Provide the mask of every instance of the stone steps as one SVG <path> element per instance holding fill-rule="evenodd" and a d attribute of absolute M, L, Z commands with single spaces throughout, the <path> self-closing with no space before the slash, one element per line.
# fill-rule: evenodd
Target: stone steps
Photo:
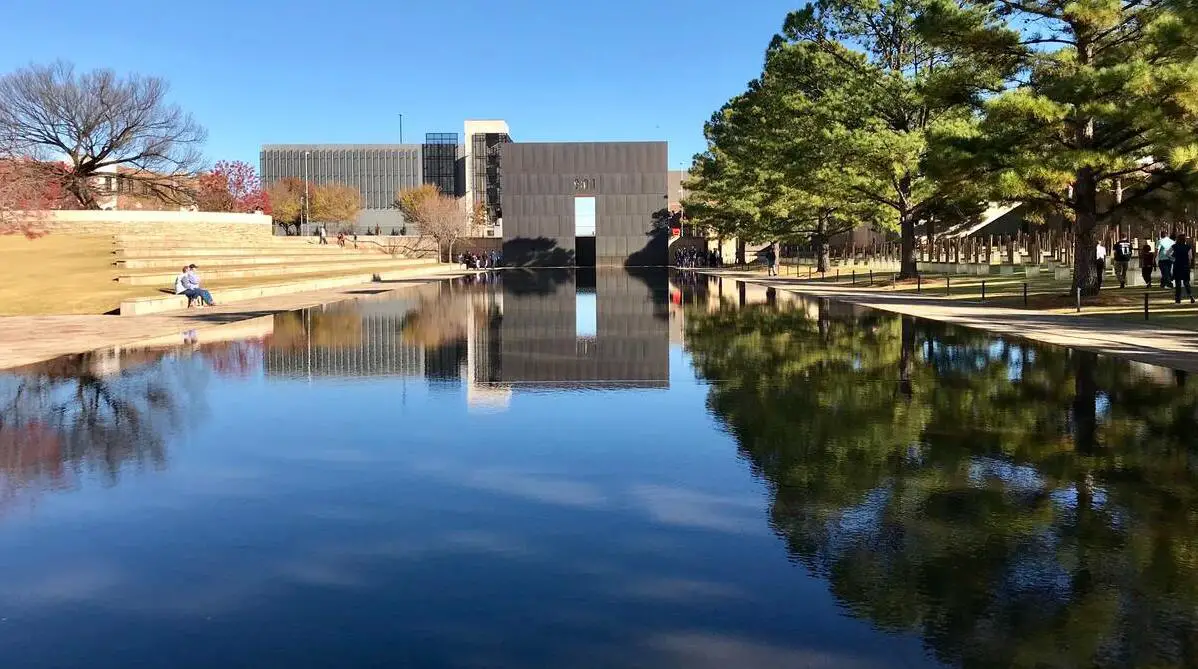
<path fill-rule="evenodd" d="M 257 298 L 335 288 L 352 285 L 365 284 L 376 281 L 390 281 L 462 273 L 458 266 L 432 261 L 425 261 L 413 266 L 369 273 L 349 273 L 344 275 L 304 279 L 232 288 L 213 288 L 211 292 L 218 305 Z M 153 297 L 132 298 L 121 302 L 119 311 L 122 316 L 140 315 L 187 309 L 187 298 L 176 295 L 162 295 Z"/>
<path fill-rule="evenodd" d="M 112 263 L 119 268 L 128 270 L 147 269 L 176 270 L 185 265 L 193 263 L 206 268 L 221 267 L 292 264 L 300 265 L 369 260 L 382 260 L 390 257 L 380 254 L 344 253 L 300 253 L 271 251 L 268 255 L 254 254 L 228 254 L 208 255 L 200 253 L 166 255 L 154 257 L 118 258 Z"/>
<path fill-rule="evenodd" d="M 245 246 L 220 248 L 197 246 L 165 246 L 154 248 L 116 249 L 113 254 L 118 260 L 135 259 L 185 258 L 200 257 L 251 257 L 265 255 L 288 255 L 314 257 L 337 256 L 385 255 L 380 249 L 374 248 L 350 249 L 340 249 L 336 247 L 313 247 L 309 248 L 293 247 Z"/>
<path fill-rule="evenodd" d="M 347 274 L 362 273 L 375 273 L 381 271 L 396 270 L 415 265 L 429 265 L 430 261 L 423 259 L 393 258 L 382 256 L 378 258 L 351 259 L 307 264 L 295 263 L 283 266 L 249 266 L 239 265 L 206 269 L 201 266 L 201 279 L 209 281 L 258 277 L 269 278 L 277 278 L 309 274 L 343 272 Z M 118 275 L 117 281 L 136 286 L 156 285 L 167 286 L 172 285 L 179 271 L 176 269 L 168 272 L 138 273 L 125 273 Z"/>

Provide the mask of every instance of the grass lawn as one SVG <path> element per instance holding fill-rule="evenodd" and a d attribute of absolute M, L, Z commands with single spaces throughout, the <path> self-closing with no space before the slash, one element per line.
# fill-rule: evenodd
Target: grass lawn
<path fill-rule="evenodd" d="M 117 308 L 121 300 L 133 296 L 152 295 L 156 290 L 152 287 L 135 287 L 115 282 L 116 269 L 112 264 L 113 241 L 110 235 L 83 236 L 79 235 L 50 234 L 31 241 L 19 235 L 0 236 L 0 315 L 67 314 L 100 314 Z"/>
<path fill-rule="evenodd" d="M 914 280 L 892 281 L 893 272 L 874 272 L 874 285 L 869 288 L 866 270 L 857 270 L 856 288 L 914 294 L 921 292 L 926 295 L 965 301 L 982 302 L 982 283 L 986 284 L 984 304 L 1088 317 L 1097 317 L 1144 323 L 1144 294 L 1149 294 L 1149 323 L 1198 330 L 1198 306 L 1191 305 L 1183 295 L 1182 305 L 1173 304 L 1173 290 L 1138 287 L 1119 288 L 1109 269 L 1099 296 L 1083 299 L 1081 313 L 1076 312 L 1076 299 L 1070 292 L 1070 282 L 1043 275 L 1028 280 L 1021 275 L 1012 276 L 940 275 L 925 274 L 918 283 Z M 830 274 L 825 280 L 811 279 L 812 283 L 854 285 L 843 269 L 838 282 Z M 1025 306 L 1023 295 L 1025 282 L 1027 286 L 1027 302 Z M 807 273 L 800 271 L 797 276 L 802 280 Z"/>

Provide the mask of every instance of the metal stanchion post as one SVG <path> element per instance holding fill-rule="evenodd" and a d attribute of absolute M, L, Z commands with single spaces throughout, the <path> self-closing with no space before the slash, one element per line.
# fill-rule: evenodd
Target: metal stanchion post
<path fill-rule="evenodd" d="M 1023 288 L 1023 303 L 1024 307 L 1028 307 L 1028 284 L 1024 281 Z"/>
<path fill-rule="evenodd" d="M 852 270 L 852 285 L 855 285 L 855 270 Z"/>
<path fill-rule="evenodd" d="M 869 271 L 868 269 L 869 275 L 869 286 L 872 287 L 873 283 L 873 273 L 871 268 Z"/>
<path fill-rule="evenodd" d="M 917 293 L 921 293 L 921 280 L 922 274 L 917 274 Z"/>
<path fill-rule="evenodd" d="M 1080 283 L 1076 289 L 1076 310 L 1079 314 L 1081 310 L 1081 304 Z"/>
<path fill-rule="evenodd" d="M 1143 298 L 1144 319 L 1149 321 L 1149 293 L 1145 291 Z"/>
<path fill-rule="evenodd" d="M 951 275 L 946 275 L 946 296 L 951 295 Z"/>

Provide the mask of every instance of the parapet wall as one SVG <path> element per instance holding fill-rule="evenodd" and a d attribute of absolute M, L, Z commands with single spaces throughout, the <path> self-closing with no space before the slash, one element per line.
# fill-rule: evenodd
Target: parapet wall
<path fill-rule="evenodd" d="M 179 211 L 143 211 L 65 210 L 39 212 L 35 219 L 39 227 L 56 234 L 105 234 L 194 235 L 197 241 L 216 238 L 268 239 L 272 233 L 272 217 L 262 214 Z"/>

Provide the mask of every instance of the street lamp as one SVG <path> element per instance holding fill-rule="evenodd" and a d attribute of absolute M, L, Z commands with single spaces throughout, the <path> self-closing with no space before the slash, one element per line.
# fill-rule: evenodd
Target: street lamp
<path fill-rule="evenodd" d="M 310 154 L 310 151 L 304 151 L 304 204 L 303 213 L 304 225 L 306 226 L 310 223 L 309 210 L 309 187 L 308 183 L 309 179 L 308 170 L 308 158 Z"/>

